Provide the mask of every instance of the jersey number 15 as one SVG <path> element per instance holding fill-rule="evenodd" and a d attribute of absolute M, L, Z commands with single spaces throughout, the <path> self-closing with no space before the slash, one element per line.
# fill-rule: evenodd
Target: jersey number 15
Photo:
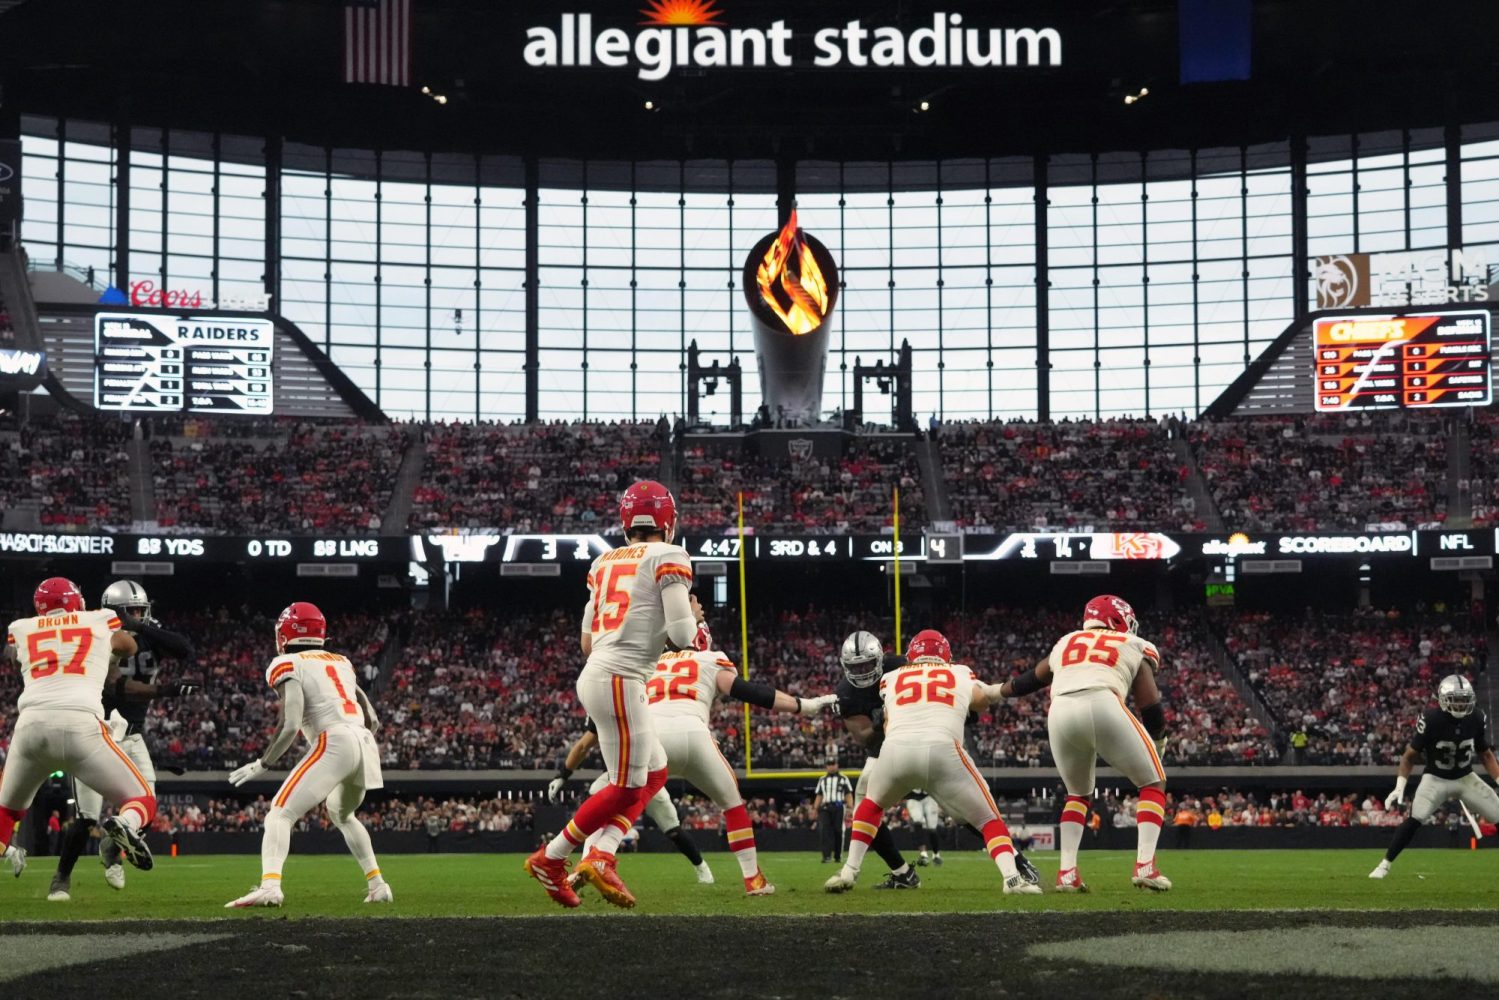
<path fill-rule="evenodd" d="M 605 568 L 601 568 L 591 575 L 589 582 L 593 597 L 594 612 L 590 626 L 590 633 L 611 632 L 621 627 L 630 605 L 630 592 L 622 588 L 622 583 L 635 575 L 638 567 L 633 563 L 621 563 Z"/>

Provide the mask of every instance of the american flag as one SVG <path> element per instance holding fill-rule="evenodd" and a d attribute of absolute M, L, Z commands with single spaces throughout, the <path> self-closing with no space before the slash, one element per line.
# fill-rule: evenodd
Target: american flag
<path fill-rule="evenodd" d="M 349 83 L 365 83 L 409 87 L 411 79 L 411 0 L 344 0 L 344 82 Z"/>

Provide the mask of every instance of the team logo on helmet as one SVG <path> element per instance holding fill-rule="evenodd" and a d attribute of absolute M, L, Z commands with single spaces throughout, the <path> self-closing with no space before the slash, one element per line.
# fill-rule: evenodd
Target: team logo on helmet
<path fill-rule="evenodd" d="M 949 641 L 939 631 L 928 629 L 919 632 L 912 638 L 907 651 L 907 659 L 911 662 L 934 659 L 951 663 L 952 657 Z"/>

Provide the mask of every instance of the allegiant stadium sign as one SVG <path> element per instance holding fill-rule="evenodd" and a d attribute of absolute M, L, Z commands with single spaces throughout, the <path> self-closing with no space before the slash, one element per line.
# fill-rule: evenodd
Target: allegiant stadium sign
<path fill-rule="evenodd" d="M 641 13 L 646 19 L 634 30 L 596 26 L 591 13 L 563 13 L 555 25 L 528 27 L 522 56 L 531 67 L 577 67 L 634 68 L 639 80 L 662 81 L 676 69 L 732 68 L 745 69 L 809 67 L 818 68 L 937 68 L 1056 67 L 1062 64 L 1062 36 L 1055 27 L 973 27 L 961 12 L 935 12 L 928 23 L 910 30 L 888 25 L 871 26 L 858 19 L 810 30 L 811 58 L 800 58 L 792 51 L 793 31 L 782 18 L 762 27 L 728 27 L 720 20 L 723 13 L 708 0 L 655 0 Z"/>

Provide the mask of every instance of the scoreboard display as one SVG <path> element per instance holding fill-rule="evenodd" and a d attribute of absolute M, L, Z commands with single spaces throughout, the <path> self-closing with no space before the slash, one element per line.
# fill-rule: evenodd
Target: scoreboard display
<path fill-rule="evenodd" d="M 1363 409 L 1487 406 L 1492 402 L 1490 337 L 1490 314 L 1486 309 L 1419 315 L 1365 315 L 1318 319 L 1313 329 L 1316 372 L 1315 410 L 1324 412 Z"/>
<path fill-rule="evenodd" d="M 100 409 L 151 412 L 172 411 L 271 414 L 273 406 L 272 361 L 275 328 L 269 320 L 211 317 L 177 317 L 164 315 L 98 313 L 96 317 L 95 405 Z"/>

